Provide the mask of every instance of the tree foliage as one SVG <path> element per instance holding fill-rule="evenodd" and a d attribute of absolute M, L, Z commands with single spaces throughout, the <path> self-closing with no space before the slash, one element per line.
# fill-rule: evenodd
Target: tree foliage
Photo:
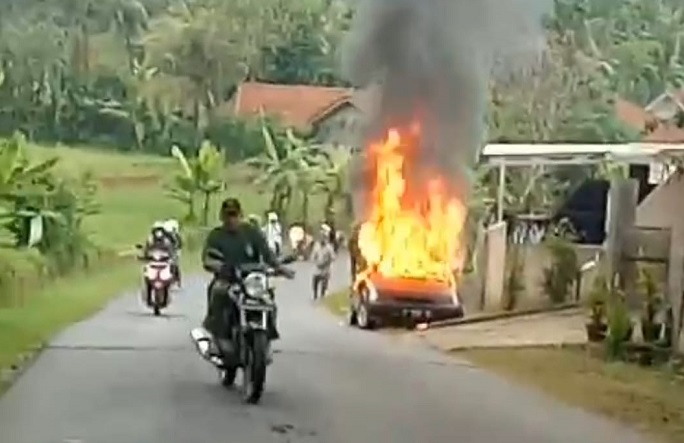
<path fill-rule="evenodd" d="M 208 136 L 219 147 L 231 151 L 230 156 L 244 155 L 235 139 L 226 141 L 219 135 L 232 131 L 233 137 L 252 136 L 235 130 L 235 123 L 219 111 L 227 106 L 239 83 L 247 79 L 288 83 L 338 84 L 336 49 L 349 20 L 349 7 L 341 1 L 311 0 L 292 2 L 281 0 L 179 0 L 56 0 L 48 3 L 28 0 L 24 2 L 5 2 L 0 8 L 0 135 L 9 135 L 18 128 L 34 140 L 106 144 L 122 149 L 134 149 L 165 154 L 174 143 L 191 155 Z"/>

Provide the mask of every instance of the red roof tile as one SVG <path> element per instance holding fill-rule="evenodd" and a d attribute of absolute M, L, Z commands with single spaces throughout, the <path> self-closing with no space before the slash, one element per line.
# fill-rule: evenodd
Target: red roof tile
<path fill-rule="evenodd" d="M 304 85 L 292 85 L 270 84 L 254 82 L 246 82 L 239 86 L 236 96 L 234 113 L 239 116 L 249 116 L 258 115 L 262 109 L 265 114 L 279 117 L 283 124 L 300 129 L 308 128 L 339 108 L 344 105 L 352 104 L 352 98 L 353 90 L 345 88 L 327 87 Z"/>
<path fill-rule="evenodd" d="M 655 117 L 640 106 L 626 100 L 618 98 L 615 102 L 615 112 L 620 120 L 634 129 L 640 131 L 644 131 L 649 124 L 655 122 Z"/>
<path fill-rule="evenodd" d="M 661 124 L 650 134 L 644 138 L 644 142 L 657 143 L 684 143 L 684 131 L 676 126 Z"/>

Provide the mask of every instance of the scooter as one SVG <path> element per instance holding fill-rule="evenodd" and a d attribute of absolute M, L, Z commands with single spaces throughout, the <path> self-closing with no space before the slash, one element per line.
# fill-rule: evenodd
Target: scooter
<path fill-rule="evenodd" d="M 160 316 L 162 310 L 166 308 L 170 302 L 171 285 L 177 280 L 172 269 L 171 257 L 169 253 L 161 249 L 153 249 L 144 254 L 139 255 L 139 260 L 144 261 L 143 272 L 143 284 L 142 293 L 145 304 L 152 309 L 155 316 Z M 142 245 L 136 245 L 136 248 L 141 251 L 144 249 Z"/>

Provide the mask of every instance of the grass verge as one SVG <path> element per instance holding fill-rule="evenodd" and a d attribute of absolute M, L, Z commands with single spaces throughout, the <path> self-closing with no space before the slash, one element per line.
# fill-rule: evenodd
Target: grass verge
<path fill-rule="evenodd" d="M 14 372 L 22 367 L 22 364 L 55 335 L 69 325 L 89 317 L 101 309 L 112 298 L 128 289 L 135 288 L 139 280 L 140 265 L 134 258 L 128 262 L 124 262 L 105 268 L 76 273 L 56 280 L 42 290 L 31 296 L 26 303 L 18 306 L 0 309 L 0 394 L 7 388 Z M 198 255 L 190 252 L 183 255 L 183 271 L 191 272 L 199 267 Z"/>
<path fill-rule="evenodd" d="M 577 349 L 527 348 L 523 349 L 489 349 L 460 351 L 456 353 L 478 365 L 515 380 L 538 388 L 561 401 L 601 414 L 641 431 L 673 443 L 684 441 L 684 376 L 670 373 L 663 370 L 644 368 L 619 362 L 608 362 L 592 356 L 585 350 Z"/>
<path fill-rule="evenodd" d="M 322 305 L 332 313 L 338 316 L 343 316 L 347 313 L 349 302 L 349 292 L 348 288 L 343 290 L 337 291 L 330 294 L 321 300 Z"/>

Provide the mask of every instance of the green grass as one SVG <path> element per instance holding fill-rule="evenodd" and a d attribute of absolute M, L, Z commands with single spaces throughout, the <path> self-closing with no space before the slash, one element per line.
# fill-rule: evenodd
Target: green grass
<path fill-rule="evenodd" d="M 31 144 L 28 151 L 31 158 L 38 160 L 45 160 L 56 156 L 61 159 L 57 167 L 58 171 L 73 176 L 77 175 L 87 170 L 91 171 L 96 177 L 162 175 L 168 173 L 168 167 L 175 167 L 175 161 L 170 157 L 157 156 L 128 153 L 121 153 L 111 150 L 84 147 L 46 146 Z"/>
<path fill-rule="evenodd" d="M 342 316 L 346 315 L 348 309 L 349 303 L 349 292 L 348 288 L 343 290 L 337 291 L 330 294 L 321 300 L 321 304 L 332 313 L 338 316 Z"/>
<path fill-rule="evenodd" d="M 31 296 L 26 302 L 18 306 L 0 309 L 0 393 L 6 388 L 9 381 L 8 372 L 21 365 L 23 358 L 33 354 L 55 335 L 67 326 L 90 316 L 99 310 L 114 296 L 126 290 L 135 288 L 139 283 L 140 264 L 132 258 L 130 260 L 90 272 L 77 273 L 56 280 Z M 183 256 L 183 268 L 185 272 L 196 270 L 200 265 L 196 254 L 188 253 Z"/>
<path fill-rule="evenodd" d="M 74 176 L 89 169 L 97 177 L 103 178 L 118 177 L 139 177 L 158 176 L 160 181 L 129 185 L 125 183 L 112 186 L 101 184 L 97 199 L 101 206 L 100 214 L 90 217 L 86 222 L 86 228 L 95 242 L 100 246 L 117 251 L 126 251 L 144 239 L 155 220 L 170 218 L 182 219 L 186 210 L 181 203 L 170 198 L 164 188 L 178 167 L 173 159 L 168 157 L 123 153 L 100 149 L 29 145 L 29 155 L 38 160 L 58 156 L 61 160 L 57 168 L 62 173 Z M 238 196 L 243 202 L 246 212 L 263 213 L 267 204 L 267 195 L 259 192 L 251 183 L 254 175 L 235 167 L 228 167 L 225 172 L 228 186 L 226 194 Z M 218 203 L 225 195 L 218 195 L 213 200 L 209 213 L 210 224 L 217 220 Z M 201 210 L 199 200 L 197 210 Z"/>
<path fill-rule="evenodd" d="M 460 351 L 455 354 L 466 358 L 481 366 L 525 384 L 533 386 L 562 401 L 606 416 L 672 443 L 684 442 L 684 376 L 658 369 L 646 368 L 619 362 L 607 362 L 584 350 L 570 349 L 529 348 L 525 349 L 500 349 Z"/>

